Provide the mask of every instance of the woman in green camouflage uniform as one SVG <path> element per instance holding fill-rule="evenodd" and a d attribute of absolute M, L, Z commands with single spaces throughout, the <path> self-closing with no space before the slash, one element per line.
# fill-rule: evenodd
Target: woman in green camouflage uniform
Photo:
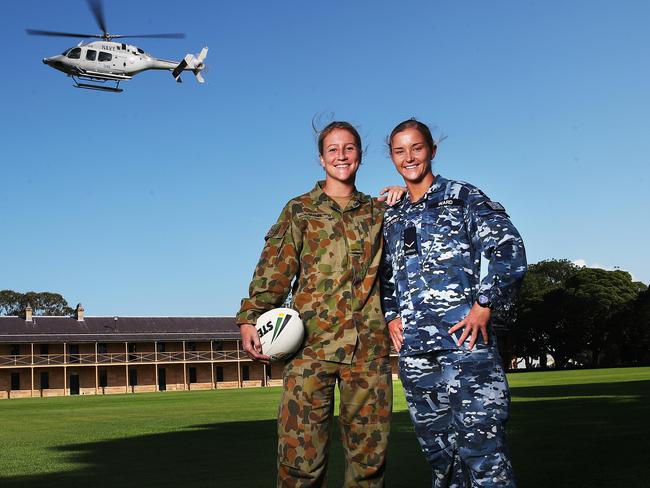
<path fill-rule="evenodd" d="M 345 122 L 332 122 L 319 133 L 318 144 L 320 162 L 327 176 L 310 191 L 289 201 L 265 238 L 266 242 L 250 285 L 249 296 L 243 300 L 236 319 L 239 324 L 244 348 L 252 359 L 267 363 L 269 358 L 262 353 L 258 334 L 253 324 L 262 313 L 283 304 L 291 290 L 293 294 L 292 307 L 299 312 L 306 329 L 304 345 L 286 365 L 284 371 L 284 388 L 278 417 L 278 487 L 318 487 L 324 485 L 328 454 L 329 434 L 333 413 L 335 384 L 339 384 L 341 433 L 346 459 L 345 487 L 380 487 L 384 485 L 385 458 L 392 405 L 392 382 L 389 359 L 389 338 L 381 310 L 378 273 L 382 250 L 382 223 L 384 204 L 356 190 L 355 179 L 362 157 L 361 137 L 353 126 Z"/>

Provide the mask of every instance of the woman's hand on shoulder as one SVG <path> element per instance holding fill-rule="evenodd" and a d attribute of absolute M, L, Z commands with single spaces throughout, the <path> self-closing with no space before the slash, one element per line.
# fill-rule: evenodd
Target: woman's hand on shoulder
<path fill-rule="evenodd" d="M 380 201 L 384 201 L 390 206 L 392 206 L 401 200 L 408 190 L 404 187 L 400 186 L 390 186 L 382 188 L 379 195 L 378 200 Z"/>

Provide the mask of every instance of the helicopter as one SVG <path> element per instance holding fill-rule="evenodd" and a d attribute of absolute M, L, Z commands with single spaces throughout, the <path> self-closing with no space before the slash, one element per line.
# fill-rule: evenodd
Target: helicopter
<path fill-rule="evenodd" d="M 84 34 L 30 29 L 26 29 L 27 34 L 43 36 L 101 39 L 97 41 L 86 42 L 82 41 L 74 47 L 66 49 L 62 54 L 43 58 L 43 63 L 66 74 L 73 79 L 76 88 L 114 92 L 123 92 L 119 86 L 120 82 L 130 80 L 134 75 L 147 70 L 169 70 L 176 81 L 180 83 L 182 71 L 192 71 L 199 83 L 205 83 L 201 72 L 206 68 L 204 61 L 208 52 L 208 47 L 204 47 L 198 55 L 187 54 L 181 61 L 170 61 L 156 58 L 137 46 L 120 42 L 114 42 L 113 39 L 124 38 L 157 38 L 176 39 L 186 37 L 181 33 L 122 35 L 108 34 L 101 0 L 87 0 L 88 5 L 102 34 Z"/>

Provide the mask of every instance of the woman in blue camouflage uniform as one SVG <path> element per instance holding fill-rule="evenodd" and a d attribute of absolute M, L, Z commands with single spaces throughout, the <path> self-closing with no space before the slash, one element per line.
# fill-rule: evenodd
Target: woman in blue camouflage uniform
<path fill-rule="evenodd" d="M 515 487 L 515 482 L 505 444 L 505 428 L 509 407 L 509 390 L 490 321 L 492 310 L 508 306 L 526 270 L 526 259 L 522 240 L 501 204 L 492 201 L 479 189 L 467 183 L 447 179 L 432 173 L 431 164 L 437 149 L 428 126 L 412 118 L 397 125 L 388 139 L 391 158 L 397 170 L 405 180 L 409 195 L 396 205 L 387 209 L 384 222 L 385 254 L 382 269 L 382 303 L 392 342 L 400 354 L 399 369 L 411 416 L 421 448 L 432 468 L 432 484 L 433 488 L 494 487 Z M 481 254 L 489 261 L 487 275 L 480 281 Z"/>

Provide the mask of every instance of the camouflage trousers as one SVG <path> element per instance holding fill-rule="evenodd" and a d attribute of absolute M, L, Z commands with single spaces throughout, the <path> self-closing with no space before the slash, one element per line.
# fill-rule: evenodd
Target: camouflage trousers
<path fill-rule="evenodd" d="M 369 361 L 353 361 L 352 365 L 302 358 L 295 358 L 287 364 L 284 370 L 284 389 L 278 415 L 278 487 L 302 488 L 307 487 L 324 487 L 328 459 L 329 439 L 334 407 L 334 390 L 338 381 L 340 393 L 340 410 L 339 415 L 340 431 L 344 449 L 346 465 L 344 486 L 350 488 L 357 487 L 372 488 L 384 486 L 385 459 L 392 407 L 392 381 L 389 358 L 381 358 Z"/>
<path fill-rule="evenodd" d="M 421 355 L 399 357 L 400 375 L 416 434 L 424 454 L 432 468 L 432 484 L 433 488 L 515 487 L 514 476 L 505 443 L 505 425 L 508 415 L 510 399 L 506 376 L 498 353 L 491 350 L 469 351 L 437 351 Z"/>

